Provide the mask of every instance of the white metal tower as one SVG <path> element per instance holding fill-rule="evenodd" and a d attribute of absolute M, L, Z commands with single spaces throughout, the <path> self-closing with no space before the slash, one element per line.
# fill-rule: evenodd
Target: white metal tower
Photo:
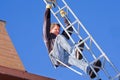
<path fill-rule="evenodd" d="M 77 49 L 79 49 L 79 52 L 82 53 L 83 57 L 89 64 L 97 76 L 98 77 L 94 78 L 99 80 L 103 78 L 101 77 L 104 76 L 107 78 L 102 80 L 104 80 L 108 79 L 109 80 L 120 80 L 120 73 L 110 60 L 106 55 L 105 53 L 96 42 L 91 35 L 87 30 L 85 27 L 77 17 L 71 9 L 67 4 L 65 1 L 66 0 L 44 0 L 45 3 L 48 4 L 46 3 L 52 4 L 54 8 L 51 9 L 51 11 L 53 15 L 61 26 L 63 30 L 67 33 L 70 38 L 70 41 L 74 44 L 75 44 L 81 39 L 84 41 L 82 41 L 77 45 L 76 45 Z M 91 65 L 94 64 L 92 63 L 98 60 L 100 60 L 102 63 L 101 71 L 98 73 L 95 72 Z M 60 61 L 61 60 L 55 59 L 59 62 L 71 70 L 82 76 L 83 76 L 87 75 L 83 72 L 73 67 L 71 67 L 67 65 Z M 65 18 L 69 21 L 70 25 L 66 28 L 64 27 L 64 23 L 60 14 L 61 9 L 62 10 L 65 12 L 62 14 L 65 14 L 64 18 Z M 78 48 L 79 45 L 81 44 L 84 43 L 85 45 L 83 52 Z M 69 32 L 68 29 L 70 27 L 72 26 L 73 30 L 72 35 L 71 37 L 68 33 Z M 109 69 L 111 70 L 107 70 L 107 67 L 111 68 Z M 103 73 L 105 74 L 102 74 Z"/>

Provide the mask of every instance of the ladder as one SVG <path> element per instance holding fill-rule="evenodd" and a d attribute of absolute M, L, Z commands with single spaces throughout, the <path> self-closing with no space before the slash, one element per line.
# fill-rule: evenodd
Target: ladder
<path fill-rule="evenodd" d="M 45 4 L 49 3 L 53 5 L 54 8 L 51 9 L 51 11 L 53 15 L 61 26 L 64 31 L 66 32 L 69 37 L 71 42 L 73 43 L 71 44 L 76 44 L 81 38 L 82 40 L 82 41 L 76 45 L 76 47 L 83 56 L 83 57 L 88 63 L 93 70 L 97 76 L 95 79 L 100 80 L 103 78 L 103 80 L 108 80 L 106 79 L 111 80 L 120 80 L 120 73 L 119 71 L 115 66 L 110 60 L 105 53 L 100 47 L 90 34 L 85 27 L 77 17 L 65 1 L 66 0 L 42 0 L 46 3 Z M 57 61 L 74 72 L 80 75 L 81 76 L 87 75 L 84 72 L 80 71 L 77 69 L 73 67 L 67 65 L 60 61 L 61 60 L 56 59 Z M 100 68 L 101 70 L 100 72 L 96 73 L 91 65 L 96 61 L 99 60 L 102 62 L 102 67 Z M 64 27 L 64 23 L 60 14 L 61 9 L 62 10 L 65 12 L 65 16 L 64 17 L 69 21 L 70 25 L 66 28 Z M 84 50 L 82 52 L 78 46 L 83 43 L 85 44 Z M 72 36 L 70 36 L 68 32 L 69 32 L 68 28 L 71 27 L 71 25 L 73 29 Z M 109 69 L 109 71 L 107 67 L 111 68 Z M 104 78 L 105 76 L 105 79 Z"/>

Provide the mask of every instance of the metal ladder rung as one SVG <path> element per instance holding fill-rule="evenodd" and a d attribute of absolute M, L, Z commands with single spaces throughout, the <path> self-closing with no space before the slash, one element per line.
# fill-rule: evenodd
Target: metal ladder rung
<path fill-rule="evenodd" d="M 105 56 L 101 54 L 98 58 L 91 62 L 90 64 L 92 64 L 101 58 Z"/>
<path fill-rule="evenodd" d="M 76 20 L 64 29 L 68 30 L 66 29 L 68 29 L 79 21 Z"/>
<path fill-rule="evenodd" d="M 55 15 L 59 13 L 59 12 L 65 8 L 66 8 L 66 5 L 64 6 L 54 13 Z"/>
<path fill-rule="evenodd" d="M 111 79 L 112 80 L 116 80 L 114 79 L 119 78 L 118 80 L 120 80 L 120 73 L 119 72 L 116 76 Z"/>
<path fill-rule="evenodd" d="M 64 66 L 76 73 L 82 76 L 83 74 L 80 72 L 72 68 L 61 61 L 57 59 L 56 60 Z"/>
<path fill-rule="evenodd" d="M 77 21 L 79 20 L 75 20 L 75 21 L 65 28 L 66 30 L 70 28 L 72 25 L 73 27 L 72 27 L 74 31 L 78 36 L 80 39 L 80 36 L 77 30 L 75 29 L 73 25 L 79 22 Z"/>

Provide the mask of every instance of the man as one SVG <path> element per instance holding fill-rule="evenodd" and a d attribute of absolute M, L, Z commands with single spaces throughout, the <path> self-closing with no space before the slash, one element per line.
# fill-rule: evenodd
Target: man
<path fill-rule="evenodd" d="M 56 23 L 51 24 L 51 18 L 50 14 L 51 16 L 50 8 L 51 10 L 51 5 L 48 4 L 46 7 L 45 15 L 44 18 L 43 31 L 43 35 L 44 41 L 50 55 L 50 59 L 51 58 L 53 63 L 56 67 L 61 66 L 63 65 L 56 61 L 56 59 L 57 59 L 61 61 L 67 65 L 69 65 L 67 66 L 73 65 L 79 68 L 85 72 L 85 73 L 90 74 L 91 79 L 92 78 L 95 78 L 96 76 L 95 74 L 88 65 L 88 63 L 84 60 L 82 55 L 80 55 L 80 52 L 76 49 L 75 45 L 73 46 L 72 46 L 68 43 L 69 37 L 65 31 L 63 31 L 60 35 L 60 25 Z M 69 24 L 67 17 L 66 19 L 65 15 L 63 11 L 59 13 L 61 14 L 61 15 L 64 19 L 64 21 L 66 25 L 66 27 L 70 25 L 70 22 Z M 99 66 L 99 67 L 101 66 L 101 62 L 99 61 L 98 61 L 94 63 L 95 66 Z M 71 27 L 67 29 L 72 32 L 73 30 L 73 28 Z M 80 46 L 80 47 L 84 47 L 84 43 L 83 42 Z M 94 68 L 97 73 L 99 70 L 98 68 Z M 79 54 L 77 59 L 76 54 Z M 73 34 L 69 32 L 69 35 Z M 83 50 L 81 49 L 80 49 L 81 51 Z"/>

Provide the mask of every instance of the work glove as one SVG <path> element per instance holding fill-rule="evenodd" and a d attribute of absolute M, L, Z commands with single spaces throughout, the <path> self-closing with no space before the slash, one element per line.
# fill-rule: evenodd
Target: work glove
<path fill-rule="evenodd" d="M 46 7 L 47 8 L 51 9 L 52 7 L 52 5 L 51 4 L 47 4 Z"/>
<path fill-rule="evenodd" d="M 61 10 L 60 13 L 61 17 L 65 17 L 66 13 L 64 10 Z"/>

